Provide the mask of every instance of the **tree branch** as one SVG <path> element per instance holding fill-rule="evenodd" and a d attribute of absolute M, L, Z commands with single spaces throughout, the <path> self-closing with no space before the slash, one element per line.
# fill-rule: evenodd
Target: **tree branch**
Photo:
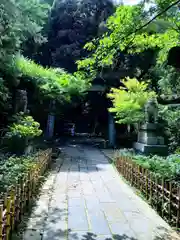
<path fill-rule="evenodd" d="M 175 2 L 170 5 L 163 10 L 157 14 L 150 20 L 146 23 L 135 30 L 132 34 L 134 34 L 139 31 L 143 28 L 147 26 L 157 18 L 166 12 L 171 8 L 179 3 L 180 3 L 180 0 L 179 0 Z"/>
<path fill-rule="evenodd" d="M 180 104 L 180 97 L 179 97 L 172 99 L 163 99 L 159 97 L 157 99 L 158 103 L 163 105 L 174 104 Z"/>

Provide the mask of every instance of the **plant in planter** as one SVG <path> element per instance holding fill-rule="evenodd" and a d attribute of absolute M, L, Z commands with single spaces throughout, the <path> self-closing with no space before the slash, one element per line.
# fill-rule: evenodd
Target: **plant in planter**
<path fill-rule="evenodd" d="M 31 143 L 34 138 L 39 136 L 42 134 L 42 130 L 40 128 L 40 124 L 34 120 L 32 116 L 24 116 L 26 115 L 19 113 L 21 114 L 19 114 L 15 116 L 16 122 L 12 123 L 12 125 L 10 125 L 6 134 L 5 137 L 8 141 L 8 147 L 10 151 L 17 154 L 21 154 L 25 153 L 27 148 Z"/>

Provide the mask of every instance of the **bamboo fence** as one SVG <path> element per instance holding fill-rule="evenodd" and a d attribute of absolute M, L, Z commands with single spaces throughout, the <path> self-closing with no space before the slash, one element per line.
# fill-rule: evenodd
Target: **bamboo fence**
<path fill-rule="evenodd" d="M 158 176 L 148 170 L 143 168 L 132 161 L 132 157 L 126 156 L 117 157 L 116 167 L 121 174 L 131 185 L 139 190 L 148 201 L 151 206 L 156 209 L 156 210 L 160 215 L 163 218 L 173 227 L 180 228 L 180 186 L 177 182 L 164 180 L 164 178 Z"/>
<path fill-rule="evenodd" d="M 0 201 L 0 240 L 9 240 L 13 231 L 18 225 L 20 223 L 24 213 L 27 211 L 36 193 L 36 189 L 40 181 L 40 177 L 44 174 L 48 167 L 50 163 L 52 151 L 52 149 L 48 149 L 39 153 L 36 160 L 37 162 L 36 167 L 30 171 L 27 175 L 22 178 L 18 180 L 17 185 L 10 188 L 3 197 Z"/>

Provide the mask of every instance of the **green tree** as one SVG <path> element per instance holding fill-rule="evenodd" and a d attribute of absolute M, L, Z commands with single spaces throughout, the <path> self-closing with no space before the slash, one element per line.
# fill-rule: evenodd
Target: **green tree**
<path fill-rule="evenodd" d="M 104 34 L 102 38 L 93 41 L 85 45 L 86 49 L 92 52 L 91 56 L 82 60 L 78 61 L 78 65 L 79 69 L 84 70 L 90 74 L 90 78 L 94 78 L 98 72 L 102 71 L 108 67 L 115 68 L 117 63 L 118 59 L 122 56 L 121 53 L 133 54 L 140 54 L 146 50 L 150 49 L 155 51 L 156 55 L 157 64 L 162 65 L 167 59 L 168 53 L 171 48 L 178 45 L 179 39 L 179 31 L 178 27 L 179 21 L 179 13 L 177 10 L 175 16 L 174 13 L 170 14 L 166 14 L 158 17 L 152 22 L 149 24 L 145 24 L 153 17 L 154 9 L 150 14 L 146 14 L 146 9 L 144 4 L 140 4 L 133 6 L 119 6 L 114 14 L 108 19 L 107 24 L 108 31 Z M 159 9 L 161 5 L 161 1 L 156 1 L 155 10 Z"/>
<path fill-rule="evenodd" d="M 114 7 L 111 0 L 80 0 L 82 1 L 74 0 L 56 0 L 53 5 L 50 16 L 49 20 L 48 33 L 48 43 L 44 45 L 43 54 L 41 61 L 43 64 L 56 67 L 61 67 L 73 73 L 76 69 L 75 61 L 83 57 L 87 56 L 87 51 L 83 47 L 86 42 L 91 41 L 95 37 L 97 37 L 100 23 L 106 20 L 109 15 L 113 13 Z M 47 58 L 43 59 L 45 55 Z"/>
<path fill-rule="evenodd" d="M 116 114 L 117 123 L 126 124 L 139 124 L 143 122 L 144 118 L 144 107 L 147 100 L 153 97 L 157 97 L 154 91 L 148 90 L 148 84 L 144 82 L 140 82 L 136 79 L 134 78 L 132 79 L 128 78 L 123 80 L 122 81 L 122 82 L 124 86 L 122 86 L 117 89 L 118 88 L 113 88 L 111 89 L 111 93 L 108 94 L 108 96 L 111 100 L 113 104 L 113 107 L 109 109 L 111 113 L 112 112 Z"/>
<path fill-rule="evenodd" d="M 56 100 L 61 102 L 70 100 L 71 96 L 81 94 L 83 94 L 89 86 L 90 83 L 84 79 L 84 77 L 77 73 L 73 75 L 68 73 L 64 70 L 60 68 L 44 68 L 43 66 L 39 65 L 33 61 L 25 58 L 21 56 L 17 56 L 14 60 L 14 64 L 19 72 L 19 76 L 21 76 L 21 81 L 26 83 L 29 82 L 34 86 L 36 90 L 36 94 L 39 93 L 41 100 L 46 99 Z"/>
<path fill-rule="evenodd" d="M 11 65 L 11 60 L 14 55 L 21 50 L 23 50 L 24 43 L 29 39 L 30 39 L 37 43 L 41 43 L 44 39 L 41 33 L 42 28 L 47 18 L 48 8 L 49 10 L 49 5 L 40 3 L 38 0 L 29 0 L 25 1 L 21 0 L 2 0 L 0 4 L 1 13 L 0 16 L 0 67 L 3 72 L 9 71 L 7 66 Z"/>

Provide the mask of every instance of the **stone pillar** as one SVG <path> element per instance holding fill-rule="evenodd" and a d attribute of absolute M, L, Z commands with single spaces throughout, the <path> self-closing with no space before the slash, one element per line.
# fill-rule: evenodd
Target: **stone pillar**
<path fill-rule="evenodd" d="M 47 121 L 47 127 L 46 134 L 47 138 L 52 138 L 54 134 L 54 128 L 55 116 L 54 115 L 50 115 L 49 113 Z"/>
<path fill-rule="evenodd" d="M 110 113 L 108 113 L 108 127 L 109 143 L 109 147 L 113 147 L 114 148 L 116 144 L 116 134 L 115 123 L 113 115 Z"/>
<path fill-rule="evenodd" d="M 55 120 L 55 116 L 53 112 L 53 111 L 55 107 L 55 101 L 52 101 L 50 104 L 50 113 L 48 115 L 47 124 L 46 133 L 46 137 L 48 138 L 52 138 L 54 135 L 54 130 Z"/>

